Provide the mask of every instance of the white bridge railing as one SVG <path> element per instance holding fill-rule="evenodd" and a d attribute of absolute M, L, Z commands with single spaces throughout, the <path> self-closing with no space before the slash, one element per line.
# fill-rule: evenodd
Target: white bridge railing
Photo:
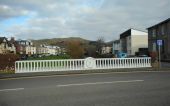
<path fill-rule="evenodd" d="M 150 57 L 132 58 L 94 58 L 88 57 L 90 58 L 82 59 L 72 59 L 54 60 L 40 60 L 22 61 L 16 61 L 15 64 L 15 73 L 22 73 L 35 72 L 39 72 L 56 71 L 65 71 L 78 70 L 82 70 L 99 69 L 107 69 L 124 68 L 138 68 L 147 67 L 151 67 L 151 59 Z"/>

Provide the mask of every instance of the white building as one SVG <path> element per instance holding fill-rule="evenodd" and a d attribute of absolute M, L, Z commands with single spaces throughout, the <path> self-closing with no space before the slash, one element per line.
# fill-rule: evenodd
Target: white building
<path fill-rule="evenodd" d="M 33 42 L 29 40 L 19 40 L 16 42 L 20 45 L 29 46 L 33 46 Z"/>
<path fill-rule="evenodd" d="M 0 54 L 9 53 L 16 53 L 16 48 L 14 44 L 9 41 L 8 40 L 6 37 L 0 37 Z"/>
<path fill-rule="evenodd" d="M 121 51 L 127 53 L 127 55 L 135 55 L 136 52 L 138 52 L 139 48 L 148 48 L 148 33 L 146 32 L 133 29 L 130 29 L 126 31 L 121 34 L 120 35 L 120 41 Z"/>
<path fill-rule="evenodd" d="M 112 48 L 113 47 L 105 46 L 100 49 L 102 49 L 101 53 L 102 51 L 102 54 L 107 54 L 111 53 L 112 49 Z"/>
<path fill-rule="evenodd" d="M 48 48 L 47 47 L 39 46 L 41 47 L 37 47 L 37 54 L 48 54 Z"/>
<path fill-rule="evenodd" d="M 17 47 L 16 45 L 17 49 L 17 52 L 21 54 L 25 54 L 30 55 L 36 54 L 36 47 L 33 46 L 33 42 L 29 40 L 17 40 L 19 41 L 15 41 L 17 42 Z"/>
<path fill-rule="evenodd" d="M 120 45 L 120 40 L 116 40 L 113 42 L 112 53 L 112 54 L 116 54 L 121 50 Z"/>
<path fill-rule="evenodd" d="M 26 53 L 26 54 L 31 55 L 36 54 L 36 47 L 31 46 L 27 46 L 25 47 Z"/>
<path fill-rule="evenodd" d="M 56 55 L 60 54 L 60 50 L 61 52 L 60 47 L 56 46 L 50 46 L 42 45 L 39 47 L 37 47 L 37 54 L 45 54 Z"/>

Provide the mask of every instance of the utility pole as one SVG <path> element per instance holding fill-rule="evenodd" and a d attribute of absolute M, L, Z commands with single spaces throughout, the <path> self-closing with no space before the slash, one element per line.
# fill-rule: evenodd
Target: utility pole
<path fill-rule="evenodd" d="M 159 70 L 161 67 L 161 52 L 162 40 L 157 40 L 158 50 L 159 55 L 158 53 L 159 58 Z"/>
<path fill-rule="evenodd" d="M 161 46 L 159 44 L 159 70 L 161 67 L 161 51 L 160 53 L 161 49 Z"/>

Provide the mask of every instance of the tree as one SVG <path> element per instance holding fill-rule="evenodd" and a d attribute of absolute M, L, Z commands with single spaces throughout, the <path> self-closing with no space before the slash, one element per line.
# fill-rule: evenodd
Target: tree
<path fill-rule="evenodd" d="M 79 41 L 71 41 L 73 42 L 68 42 L 67 47 L 68 53 L 71 57 L 72 58 L 76 59 L 81 58 L 84 56 L 84 48 L 81 42 Z"/>
<path fill-rule="evenodd" d="M 86 56 L 89 57 L 96 57 L 96 46 L 94 45 L 87 45 L 86 48 Z"/>
<path fill-rule="evenodd" d="M 104 42 L 104 37 L 99 37 L 97 41 L 96 47 L 97 51 L 97 52 L 100 56 L 102 52 L 102 47 L 103 47 L 105 43 Z"/>

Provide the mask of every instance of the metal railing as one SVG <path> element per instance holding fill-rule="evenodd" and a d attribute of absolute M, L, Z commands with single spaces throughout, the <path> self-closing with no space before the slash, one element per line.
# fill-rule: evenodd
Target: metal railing
<path fill-rule="evenodd" d="M 82 59 L 72 59 L 54 60 L 39 60 L 21 61 L 16 61 L 15 64 L 15 73 L 21 73 L 36 72 L 40 72 L 57 71 L 64 71 L 79 70 L 83 70 L 100 69 L 106 69 L 123 68 L 138 68 L 147 67 L 151 67 L 151 59 L 150 57 L 132 58 L 94 58 L 88 57 L 90 58 Z"/>

